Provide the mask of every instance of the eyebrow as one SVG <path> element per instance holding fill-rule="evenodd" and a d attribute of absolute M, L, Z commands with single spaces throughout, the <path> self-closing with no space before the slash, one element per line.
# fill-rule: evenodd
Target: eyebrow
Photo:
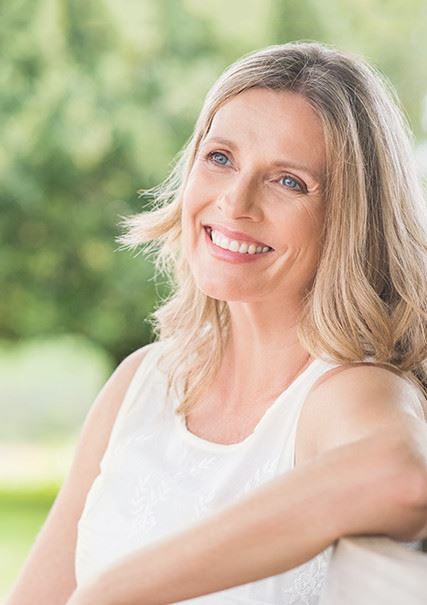
<path fill-rule="evenodd" d="M 320 183 L 321 179 L 320 175 L 316 172 L 314 172 L 307 167 L 301 164 L 296 163 L 291 161 L 283 160 L 277 160 L 272 163 L 272 167 L 286 167 L 300 171 L 301 171 L 312 177 L 315 180 Z M 234 142 L 229 139 L 217 136 L 213 136 L 205 139 L 201 142 L 201 147 L 211 142 L 216 142 L 223 145 L 227 146 L 234 150 L 238 150 L 238 146 Z"/>

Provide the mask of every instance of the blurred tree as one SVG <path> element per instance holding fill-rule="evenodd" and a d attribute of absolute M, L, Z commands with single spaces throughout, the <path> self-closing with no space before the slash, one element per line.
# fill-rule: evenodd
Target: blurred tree
<path fill-rule="evenodd" d="M 426 7 L 424 0 L 356 1 L 316 0 L 214 0 L 24 0 L 2 4 L 0 27 L 0 117 L 2 146 L 0 150 L 0 233 L 3 257 L 0 266 L 0 338 L 14 340 L 69 332 L 83 335 L 103 347 L 118 360 L 153 337 L 144 319 L 167 292 L 167 284 L 154 285 L 152 264 L 145 257 L 118 251 L 114 239 L 119 233 L 118 218 L 145 208 L 135 192 L 154 185 L 166 175 L 170 161 L 189 136 L 206 91 L 225 66 L 244 53 L 274 43 L 303 38 L 320 39 L 351 50 L 366 51 L 368 58 L 384 69 L 398 87 L 414 128 L 419 128 L 416 117 L 425 85 L 419 74 L 427 64 Z"/>

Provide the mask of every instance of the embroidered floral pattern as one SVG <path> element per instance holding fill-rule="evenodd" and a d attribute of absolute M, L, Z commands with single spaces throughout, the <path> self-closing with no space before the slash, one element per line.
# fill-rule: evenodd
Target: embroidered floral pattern
<path fill-rule="evenodd" d="M 289 571 L 288 574 L 290 583 L 289 587 L 282 590 L 283 595 L 286 595 L 285 605 L 317 605 L 326 575 L 333 547 L 329 547 L 314 558 L 300 566 Z"/>
<path fill-rule="evenodd" d="M 144 476 L 137 479 L 133 487 L 128 516 L 129 520 L 129 535 L 133 537 L 138 536 L 142 538 L 154 527 L 158 524 L 159 512 L 159 506 L 163 503 L 167 503 L 181 482 L 188 477 L 195 477 L 209 468 L 215 460 L 217 456 L 205 456 L 198 463 L 194 463 L 177 471 L 173 474 L 158 472 L 151 472 Z M 209 497 L 206 492 L 198 498 L 196 505 L 196 515 L 200 516 L 209 510 L 208 504 L 214 493 L 212 492 Z"/>
<path fill-rule="evenodd" d="M 245 495 L 248 492 L 252 491 L 262 484 L 269 480 L 273 479 L 277 472 L 277 466 L 281 457 L 277 456 L 272 459 L 265 462 L 261 467 L 257 467 L 255 472 L 251 478 L 245 483 L 242 491 Z"/>
<path fill-rule="evenodd" d="M 282 408 L 278 405 L 262 426 L 263 434 L 250 441 L 250 448 L 243 449 L 209 448 L 208 442 L 199 445 L 193 440 L 187 440 L 182 432 L 174 430 L 176 426 L 172 409 L 163 412 L 162 404 L 165 400 L 165 382 L 154 363 L 156 354 L 146 356 L 146 369 L 137 374 L 137 383 L 133 383 L 129 397 L 125 400 L 102 464 L 102 479 L 92 486 L 80 524 L 79 540 L 76 549 L 77 583 L 88 580 L 119 557 L 212 514 L 250 493 L 279 474 L 290 470 L 290 458 L 299 406 L 309 385 L 328 365 L 310 370 L 309 380 L 300 391 L 294 390 Z M 328 564 L 330 551 L 325 551 L 310 561 L 288 572 L 192 600 L 193 604 L 216 605 L 230 603 L 253 605 L 317 605 Z"/>

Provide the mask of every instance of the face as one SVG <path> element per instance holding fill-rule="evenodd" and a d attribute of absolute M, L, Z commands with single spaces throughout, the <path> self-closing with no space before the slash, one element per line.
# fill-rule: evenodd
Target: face
<path fill-rule="evenodd" d="M 206 295 L 219 300 L 253 302 L 287 298 L 301 298 L 313 281 L 319 257 L 324 210 L 322 184 L 325 168 L 325 143 L 320 119 L 303 96 L 290 92 L 253 88 L 237 95 L 223 105 L 215 115 L 209 131 L 202 142 L 183 191 L 182 226 L 183 248 L 198 286 Z"/>

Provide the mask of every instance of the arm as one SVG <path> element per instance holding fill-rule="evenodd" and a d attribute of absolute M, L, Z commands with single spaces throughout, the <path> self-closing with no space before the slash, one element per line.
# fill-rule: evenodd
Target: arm
<path fill-rule="evenodd" d="M 6 601 L 6 605 L 28 605 L 36 603 L 50 605 L 65 604 L 76 587 L 74 564 L 77 524 L 82 512 L 88 491 L 100 470 L 99 465 L 107 445 L 113 424 L 130 381 L 147 350 L 149 345 L 135 352 L 124 360 L 115 371 L 99 394 L 92 407 L 84 424 L 70 471 L 31 550 L 22 570 Z"/>
<path fill-rule="evenodd" d="M 347 433 L 348 442 L 317 454 L 313 459 L 257 489 L 252 494 L 195 526 L 125 557 L 72 597 L 68 605 L 83 605 L 95 602 L 100 605 L 133 604 L 158 605 L 171 603 L 235 586 L 280 573 L 307 561 L 343 535 L 370 534 L 384 534 L 397 539 L 412 540 L 427 535 L 427 426 L 413 415 L 401 410 L 381 418 L 381 423 L 374 422 L 361 438 L 359 434 L 360 426 L 355 420 L 353 434 L 358 435 L 352 441 Z"/>

